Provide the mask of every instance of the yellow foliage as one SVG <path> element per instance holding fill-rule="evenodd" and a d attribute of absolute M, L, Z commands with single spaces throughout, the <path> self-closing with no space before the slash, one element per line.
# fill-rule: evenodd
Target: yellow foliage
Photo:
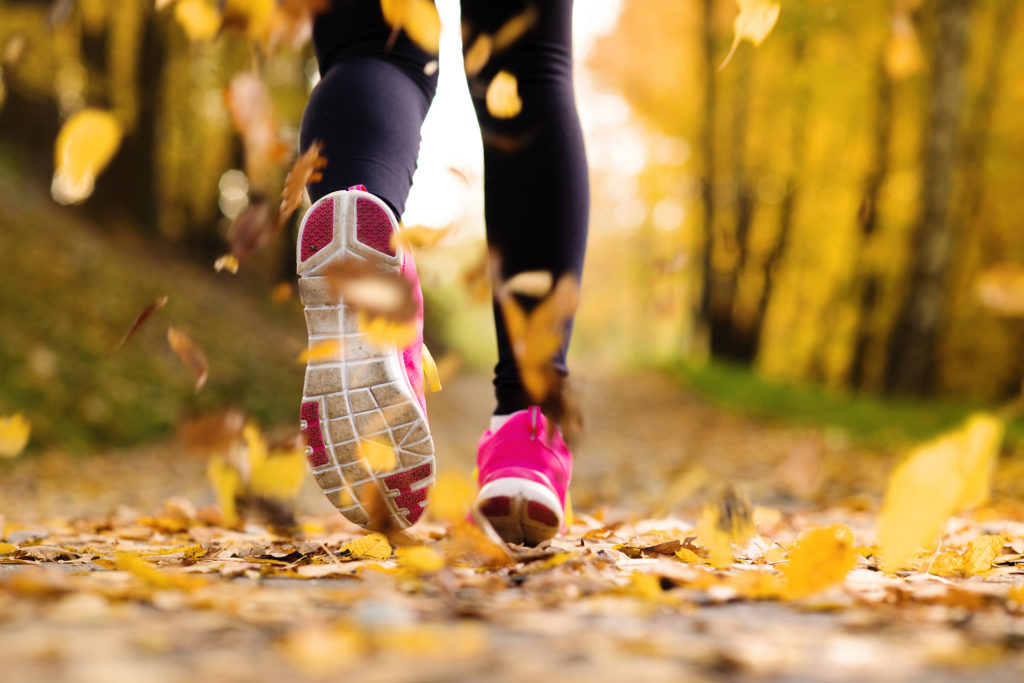
<path fill-rule="evenodd" d="M 513 118 L 519 114 L 522 108 L 522 101 L 518 93 L 518 83 L 515 75 L 503 70 L 497 73 L 488 86 L 486 93 L 486 106 L 489 113 L 494 117 L 500 119 L 508 119 Z"/>
<path fill-rule="evenodd" d="M 176 20 L 191 41 L 196 42 L 208 40 L 214 37 L 220 29 L 221 21 L 220 15 L 216 8 L 203 0 L 181 0 L 175 5 L 174 14 Z"/>
<path fill-rule="evenodd" d="M 404 30 L 412 41 L 431 54 L 438 54 L 441 27 L 440 20 L 436 7 L 430 0 L 381 0 L 381 8 L 384 19 L 395 31 Z"/>
<path fill-rule="evenodd" d="M 734 21 L 734 38 L 729 51 L 719 68 L 720 72 L 729 62 L 737 49 L 740 42 L 745 39 L 758 46 L 765 40 L 777 22 L 781 8 L 779 3 L 768 0 L 737 0 L 740 10 Z"/>
<path fill-rule="evenodd" d="M 798 599 L 820 591 L 842 581 L 850 570 L 855 566 L 856 558 L 853 533 L 847 526 L 840 524 L 812 529 L 803 534 L 790 556 L 789 562 L 780 567 L 784 577 L 783 594 L 787 599 Z"/>
<path fill-rule="evenodd" d="M 428 509 L 430 516 L 443 521 L 454 522 L 464 518 L 475 500 L 477 488 L 474 482 L 460 472 L 452 470 L 447 470 L 439 473 L 436 479 L 431 505 Z"/>
<path fill-rule="evenodd" d="M 991 486 L 992 471 L 1005 426 L 1003 420 L 987 414 L 976 414 L 962 427 L 916 449 L 907 460 L 897 467 L 890 478 L 880 518 L 879 551 L 885 569 L 895 571 L 919 552 L 932 546 L 949 516 L 960 509 L 979 505 L 987 499 Z"/>
<path fill-rule="evenodd" d="M 375 473 L 387 472 L 394 469 L 397 462 L 397 458 L 393 448 L 389 445 L 381 442 L 370 440 L 362 440 L 358 445 L 359 454 L 369 471 Z"/>
<path fill-rule="evenodd" d="M 0 458 L 14 458 L 22 452 L 28 443 L 31 431 L 31 424 L 20 412 L 12 415 L 0 417 Z"/>
<path fill-rule="evenodd" d="M 952 550 L 945 551 L 932 560 L 928 569 L 929 573 L 940 576 L 953 577 L 968 577 L 986 572 L 991 569 L 993 563 L 1002 550 L 1005 539 L 1000 535 L 983 535 L 971 541 L 962 553 Z"/>
<path fill-rule="evenodd" d="M 300 363 L 315 363 L 332 360 L 337 360 L 341 358 L 344 352 L 344 342 L 339 338 L 319 341 L 312 344 L 301 352 L 296 360 Z"/>
<path fill-rule="evenodd" d="M 206 584 L 206 581 L 199 577 L 186 574 L 174 573 L 162 571 L 135 554 L 126 552 L 117 552 L 114 556 L 114 566 L 119 570 L 128 572 L 145 583 L 155 588 L 164 589 L 192 590 Z"/>
<path fill-rule="evenodd" d="M 431 573 L 439 571 L 445 564 L 444 557 L 430 546 L 402 546 L 395 551 L 396 558 L 400 566 L 418 573 Z"/>
<path fill-rule="evenodd" d="M 16 550 L 17 546 L 10 543 L 0 542 L 0 556 L 9 554 Z"/>
<path fill-rule="evenodd" d="M 427 390 L 431 392 L 437 392 L 442 390 L 442 387 L 436 362 L 425 344 L 422 347 L 422 356 L 421 361 L 424 379 L 424 383 Z"/>
<path fill-rule="evenodd" d="M 701 563 L 703 560 L 694 552 L 686 548 L 682 548 L 675 553 L 676 557 L 685 562 L 693 564 L 696 563 Z"/>
<path fill-rule="evenodd" d="M 370 316 L 363 311 L 359 311 L 358 318 L 358 330 L 371 341 L 379 346 L 392 347 L 405 347 L 412 343 L 418 335 L 418 330 L 414 321 L 394 322 L 383 316 Z"/>
<path fill-rule="evenodd" d="M 339 552 L 349 552 L 353 558 L 362 559 L 385 560 L 391 556 L 392 550 L 386 536 L 380 533 L 375 532 L 360 537 L 348 543 L 340 548 Z"/>
<path fill-rule="evenodd" d="M 50 192 L 56 201 L 63 204 L 80 202 L 90 196 L 94 188 L 96 176 L 109 162 L 118 148 L 122 135 L 122 127 L 111 113 L 97 109 L 83 109 L 70 117 L 61 128 L 55 141 L 55 171 Z"/>

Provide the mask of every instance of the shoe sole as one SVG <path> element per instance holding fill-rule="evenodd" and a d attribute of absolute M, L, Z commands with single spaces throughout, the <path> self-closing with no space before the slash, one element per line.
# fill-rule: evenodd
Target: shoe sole
<path fill-rule="evenodd" d="M 544 485 L 534 481 L 521 478 L 507 477 L 494 480 L 480 488 L 476 501 L 476 508 L 489 522 L 502 539 L 509 543 L 536 545 L 557 535 L 563 526 L 564 514 L 556 495 Z"/>
<path fill-rule="evenodd" d="M 310 348 L 339 339 L 339 351 L 331 358 L 312 360 L 307 364 L 301 408 L 301 428 L 307 441 L 306 453 L 315 478 L 332 504 L 349 520 L 361 526 L 380 526 L 379 507 L 383 500 L 393 523 L 402 530 L 415 523 L 423 514 L 434 480 L 434 448 L 426 418 L 406 375 L 401 349 L 380 347 L 360 332 L 357 313 L 332 294 L 323 270 L 342 260 L 356 258 L 399 273 L 403 258 L 391 250 L 390 239 L 397 222 L 389 208 L 369 193 L 352 190 L 331 193 L 318 201 L 305 215 L 297 242 L 297 267 L 300 297 L 304 306 Z M 394 450 L 395 460 L 374 465 L 363 458 L 361 446 L 365 441 L 385 445 Z"/>

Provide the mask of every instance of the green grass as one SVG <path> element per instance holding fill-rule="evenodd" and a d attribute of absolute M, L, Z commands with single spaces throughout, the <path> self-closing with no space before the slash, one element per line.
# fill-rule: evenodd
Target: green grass
<path fill-rule="evenodd" d="M 158 241 L 146 242 L 134 225 L 94 224 L 82 218 L 83 211 L 56 206 L 43 191 L 14 180 L 10 169 L 0 173 L 0 415 L 22 411 L 34 425 L 30 450 L 57 448 L 80 452 L 99 448 L 129 445 L 169 435 L 184 417 L 236 406 L 264 424 L 294 423 L 302 386 L 302 366 L 294 361 L 306 341 L 301 311 L 296 302 L 278 307 L 268 301 L 266 279 L 261 281 L 251 264 L 244 264 L 240 276 L 216 275 L 207 260 L 160 247 Z M 170 350 L 166 338 L 168 325 L 178 326 L 201 344 L 209 357 L 209 380 L 201 392 Z M 157 311 L 122 350 L 111 351 L 140 311 L 164 293 L 170 296 L 166 308 Z"/>
<path fill-rule="evenodd" d="M 854 439 L 867 445 L 904 445 L 924 440 L 960 424 L 974 411 L 993 408 L 961 401 L 938 399 L 915 401 L 840 394 L 813 387 L 770 381 L 757 376 L 748 368 L 717 362 L 703 364 L 677 363 L 668 367 L 669 372 L 692 390 L 716 405 L 747 414 L 802 425 L 840 429 Z M 1009 425 L 1007 440 L 1015 446 L 1024 443 L 1024 422 L 1018 419 Z"/>

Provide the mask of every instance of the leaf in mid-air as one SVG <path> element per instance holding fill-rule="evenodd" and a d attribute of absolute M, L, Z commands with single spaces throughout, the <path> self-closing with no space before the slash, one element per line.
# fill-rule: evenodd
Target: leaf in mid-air
<path fill-rule="evenodd" d="M 169 297 L 164 294 L 148 306 L 138 315 L 132 325 L 115 347 L 114 351 L 119 350 L 138 330 L 151 316 L 154 312 L 165 306 Z"/>
<path fill-rule="evenodd" d="M 27 445 L 31 431 L 31 423 L 20 413 L 6 416 L 0 416 L 0 458 L 13 458 L 20 454 Z"/>
<path fill-rule="evenodd" d="M 208 361 L 205 353 L 201 346 L 185 333 L 171 326 L 168 330 L 168 343 L 181 362 L 195 378 L 197 392 L 206 383 L 208 372 Z"/>
<path fill-rule="evenodd" d="M 109 162 L 119 146 L 122 136 L 122 126 L 110 112 L 97 109 L 84 109 L 72 115 L 61 127 L 55 143 L 55 170 L 51 187 L 51 194 L 56 201 L 64 205 L 82 201 L 90 196 L 95 186 L 95 178 Z"/>
<path fill-rule="evenodd" d="M 758 46 L 765 40 L 777 22 L 781 8 L 780 4 L 771 0 L 737 0 L 740 10 L 734 21 L 734 39 L 727 55 L 717 70 L 721 71 L 730 62 L 741 41 L 745 39 Z"/>
<path fill-rule="evenodd" d="M 486 107 L 491 116 L 500 119 L 508 119 L 513 118 L 521 112 L 523 104 L 518 91 L 518 82 L 515 76 L 507 71 L 502 70 L 497 73 L 491 81 L 486 92 Z"/>

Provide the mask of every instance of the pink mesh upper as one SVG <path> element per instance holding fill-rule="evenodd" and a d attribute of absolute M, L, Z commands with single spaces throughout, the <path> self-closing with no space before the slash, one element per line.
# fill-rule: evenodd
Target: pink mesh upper
<path fill-rule="evenodd" d="M 508 477 L 524 478 L 552 487 L 564 508 L 572 469 L 572 456 L 557 429 L 548 429 L 548 420 L 537 406 L 513 414 L 497 432 L 487 431 L 482 435 L 479 443 L 477 459 L 480 486 L 498 479 Z"/>
<path fill-rule="evenodd" d="M 357 228 L 356 235 L 358 241 L 382 253 L 395 257 L 395 252 L 391 245 L 391 241 L 393 229 L 390 219 L 384 209 L 374 201 L 360 196 L 356 201 Z"/>
<path fill-rule="evenodd" d="M 314 254 L 330 243 L 333 238 L 333 211 L 334 201 L 331 199 L 320 203 L 312 209 L 306 219 L 302 232 L 300 252 L 302 262 L 306 261 Z"/>

